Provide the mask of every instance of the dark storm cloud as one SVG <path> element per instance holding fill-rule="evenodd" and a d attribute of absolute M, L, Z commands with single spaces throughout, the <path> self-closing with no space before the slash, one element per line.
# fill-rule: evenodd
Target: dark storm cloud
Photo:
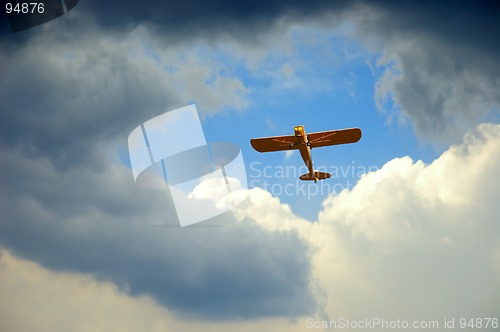
<path fill-rule="evenodd" d="M 456 44 L 460 47 L 466 49 L 472 48 L 475 52 L 499 54 L 500 46 L 497 42 L 500 37 L 500 7 L 497 1 L 486 0 L 488 1 L 455 1 L 451 3 L 447 2 L 427 1 L 378 1 L 372 3 L 374 8 L 383 10 L 382 16 L 376 21 L 377 25 L 369 27 L 389 39 L 394 35 L 398 35 L 402 33 L 411 38 L 413 34 L 425 34 L 447 43 Z"/>
<path fill-rule="evenodd" d="M 195 55 L 179 61 L 177 53 L 173 51 L 161 53 L 165 62 L 161 65 L 145 53 L 142 42 L 150 35 L 145 32 L 141 37 L 130 33 L 118 38 L 88 26 L 86 34 L 76 40 L 71 37 L 76 31 L 63 29 L 56 21 L 49 32 L 33 37 L 28 44 L 0 51 L 0 62 L 4 65 L 0 79 L 0 145 L 21 147 L 31 154 L 47 156 L 51 162 L 61 169 L 66 169 L 76 165 L 98 165 L 102 160 L 99 155 L 102 143 L 118 138 L 119 144 L 126 144 L 127 135 L 139 124 L 155 116 L 195 100 L 205 113 L 215 112 L 224 107 L 240 108 L 244 103 L 245 86 L 236 78 L 219 75 L 217 66 L 199 62 Z M 215 88 L 203 83 L 210 78 L 219 84 Z M 164 71 L 166 65 L 176 67 L 175 74 Z"/>
<path fill-rule="evenodd" d="M 114 282 L 132 295 L 148 294 L 168 309 L 182 314 L 211 319 L 227 319 L 278 316 L 292 317 L 313 312 L 316 306 L 309 288 L 310 266 L 307 247 L 294 233 L 274 233 L 266 231 L 248 222 L 225 228 L 181 229 L 147 227 L 148 224 L 178 224 L 171 201 L 165 197 L 141 191 L 134 185 L 131 171 L 122 165 L 113 165 L 109 153 L 116 153 L 116 145 L 125 145 L 128 134 L 140 123 L 177 106 L 185 106 L 186 100 L 177 89 L 187 86 L 189 98 L 208 95 L 206 104 L 231 104 L 231 91 L 241 89 L 237 80 L 226 80 L 220 89 L 204 90 L 203 83 L 208 77 L 213 77 L 212 68 L 189 59 L 182 64 L 176 62 L 177 54 L 166 51 L 161 54 L 168 62 L 177 65 L 176 73 L 170 75 L 154 60 L 145 55 L 141 43 L 148 35 L 125 35 L 118 37 L 89 26 L 77 41 L 73 37 L 75 31 L 80 31 L 82 21 L 73 22 L 78 28 L 68 28 L 65 21 L 55 20 L 44 33 L 30 35 L 28 44 L 19 43 L 0 52 L 1 61 L 5 66 L 0 77 L 0 162 L 2 166 L 0 194 L 0 243 L 14 253 L 55 270 L 91 273 L 100 278 Z M 223 221 L 233 224 L 234 220 L 227 216 Z"/>
<path fill-rule="evenodd" d="M 74 38 L 73 44 L 81 40 L 82 48 L 93 48 L 87 37 L 98 31 L 108 31 L 119 40 L 127 32 L 141 25 L 147 26 L 157 38 L 166 40 L 166 46 L 172 41 L 214 40 L 229 36 L 241 43 L 253 43 L 256 38 L 288 24 L 307 21 L 333 26 L 343 19 L 355 21 L 361 38 L 370 43 L 373 38 L 379 40 L 375 48 L 398 56 L 400 68 L 403 72 L 402 79 L 388 88 L 403 111 L 412 119 L 419 134 L 438 139 L 449 136 L 462 137 L 463 131 L 475 125 L 498 101 L 500 67 L 498 63 L 500 31 L 500 7 L 493 1 L 459 1 L 452 4 L 427 1 L 406 1 L 402 2 L 382 1 L 373 2 L 363 1 L 268 1 L 264 2 L 246 1 L 109 1 L 83 0 L 69 13 L 51 23 L 58 29 L 70 31 L 61 42 Z M 62 71 L 38 66 L 35 58 L 18 64 L 23 68 L 9 69 L 3 76 L 10 82 L 7 88 L 2 87 L 2 92 L 18 99 L 42 100 L 38 107 L 45 106 L 43 99 L 51 106 L 56 101 L 63 103 L 68 109 L 74 107 L 65 100 L 67 96 L 93 100 L 83 95 L 89 89 L 94 94 L 109 88 L 105 84 L 111 77 L 121 82 L 107 99 L 85 105 L 100 110 L 111 107 L 115 110 L 132 109 L 124 106 L 132 105 L 138 108 L 161 99 L 163 107 L 172 96 L 163 96 L 157 84 L 145 85 L 140 81 L 149 74 L 151 83 L 159 79 L 152 73 L 143 74 L 140 70 L 122 70 L 127 63 L 126 55 L 118 54 L 110 58 L 109 68 L 103 68 L 108 79 L 98 76 L 95 84 L 82 86 L 81 80 Z M 16 41 L 32 43 L 37 30 L 11 35 L 6 49 Z M 53 77 L 46 90 L 63 91 L 62 96 L 54 96 L 39 88 L 41 84 L 47 84 L 46 76 Z M 23 101 L 13 99 L 16 113 L 20 113 L 19 109 L 32 109 Z M 0 131 L 4 136 L 10 136 L 17 126 L 8 124 Z M 68 144 L 85 144 L 82 135 L 76 135 Z M 95 60 L 99 64 L 101 54 L 97 53 L 94 59 L 88 58 L 87 66 L 93 66 Z M 117 117 L 114 112 L 102 112 L 109 115 L 105 120 Z M 46 149 L 56 140 L 47 138 Z M 5 56 L 19 56 L 14 51 Z M 411 47 L 401 47 L 409 42 L 413 43 Z M 88 119 L 94 126 L 97 119 Z M 453 109 L 462 104 L 462 109 Z M 8 114 L 13 119 L 19 116 Z M 70 119 L 60 123 L 71 123 Z M 132 95 L 128 91 L 138 91 Z M 131 111 L 131 121 L 135 113 Z M 85 127 L 85 123 L 76 129 Z"/>
<path fill-rule="evenodd" d="M 497 1 L 490 0 L 476 1 L 456 1 L 452 3 L 429 1 L 337 1 L 321 0 L 308 2 L 299 0 L 285 1 L 234 1 L 226 0 L 204 1 L 197 0 L 175 1 L 150 0 L 145 2 L 110 0 L 106 1 L 90 0 L 82 0 L 73 11 L 90 18 L 101 27 L 111 29 L 121 33 L 141 25 L 146 25 L 171 38 L 184 38 L 191 39 L 198 36 L 221 35 L 250 35 L 254 33 L 267 33 L 276 22 L 283 19 L 293 22 L 309 19 L 316 20 L 326 15 L 333 14 L 357 16 L 376 32 L 383 32 L 382 37 L 389 38 L 395 34 L 406 33 L 409 37 L 413 33 L 426 33 L 439 39 L 457 43 L 466 48 L 472 47 L 487 52 L 499 52 L 500 46 L 496 42 L 500 35 L 500 7 Z M 383 14 L 377 18 L 369 14 L 373 10 Z M 360 8 L 368 9 L 364 13 Z"/>
<path fill-rule="evenodd" d="M 128 29 L 141 24 L 145 24 L 153 28 L 159 33 L 165 33 L 167 38 L 174 39 L 180 38 L 211 37 L 223 35 L 241 38 L 252 38 L 256 35 L 267 32 L 278 20 L 285 17 L 292 20 L 318 16 L 331 11 L 340 11 L 348 5 L 349 1 L 334 1 L 322 0 L 310 2 L 297 0 L 289 1 L 274 0 L 270 1 L 233 1 L 227 0 L 205 1 L 194 0 L 182 1 L 165 1 L 157 0 L 144 2 L 111 0 L 106 2 L 89 0 L 80 2 L 79 9 L 95 18 L 99 25 L 116 30 Z"/>
<path fill-rule="evenodd" d="M 409 34 L 413 32 L 431 34 L 439 39 L 453 41 L 467 47 L 471 47 L 487 51 L 498 52 L 500 48 L 498 41 L 500 34 L 500 7 L 497 1 L 456 1 L 452 3 L 429 1 L 308 1 L 232 1 L 228 0 L 206 1 L 193 0 L 183 1 L 150 1 L 144 2 L 111 0 L 107 1 L 87 0 L 79 2 L 79 10 L 92 16 L 101 26 L 119 30 L 131 28 L 141 24 L 147 24 L 173 36 L 178 35 L 188 38 L 207 33 L 244 35 L 265 32 L 278 20 L 284 18 L 293 21 L 304 19 L 317 19 L 326 14 L 342 14 L 365 5 L 374 10 L 381 10 L 387 14 L 382 19 L 376 21 L 378 30 L 383 31 L 386 36 L 396 33 L 404 32 Z"/>
<path fill-rule="evenodd" d="M 177 100 L 163 84 L 165 80 L 155 67 L 147 66 L 137 66 L 121 48 L 115 45 L 100 46 L 94 45 L 92 40 L 83 41 L 79 49 L 73 47 L 71 43 L 59 49 L 56 41 L 48 39 L 30 41 L 30 45 L 12 54 L 6 53 L 0 54 L 0 58 L 5 65 L 0 80 L 0 100 L 2 107 L 0 114 L 0 141 L 3 146 L 14 146 L 20 144 L 26 146 L 34 153 L 49 156 L 52 162 L 64 167 L 81 163 L 87 158 L 95 154 L 96 143 L 114 138 L 118 134 L 126 136 L 137 124 L 165 111 L 169 105 L 174 104 Z M 97 162 L 97 158 L 92 158 L 93 163 Z"/>
<path fill-rule="evenodd" d="M 254 43 L 262 36 L 283 28 L 292 23 L 315 22 L 333 27 L 343 20 L 351 20 L 356 23 L 360 38 L 370 43 L 375 39 L 379 41 L 374 48 L 398 57 L 399 70 L 403 72 L 401 79 L 386 87 L 402 111 L 411 118 L 420 136 L 447 142 L 460 138 L 466 130 L 471 128 L 500 103 L 500 97 L 494 92 L 499 90 L 500 66 L 498 62 L 500 47 L 500 6 L 494 1 L 458 1 L 451 3 L 428 1 L 350 1 L 260 1 L 151 1 L 147 2 L 110 0 L 111 1 L 82 0 L 74 10 L 76 15 L 86 16 L 88 24 L 96 23 L 101 28 L 119 35 L 143 24 L 167 44 L 197 40 L 212 41 L 222 38 L 229 37 L 241 43 Z M 71 24 L 68 16 L 64 24 Z"/>
<path fill-rule="evenodd" d="M 453 48 L 434 45 L 425 41 L 421 41 L 415 44 L 422 47 L 431 44 L 428 50 L 424 52 L 417 49 L 394 49 L 398 57 L 398 62 L 402 75 L 394 80 L 390 89 L 393 99 L 411 119 L 418 133 L 423 137 L 448 143 L 455 141 L 491 112 L 500 105 L 500 95 L 496 92 L 500 91 L 500 67 L 493 59 L 476 54 L 452 53 Z"/>
<path fill-rule="evenodd" d="M 0 193 L 1 203 L 0 242 L 11 251 L 27 259 L 36 261 L 53 270 L 89 273 L 100 279 L 109 280 L 131 295 L 149 295 L 172 311 L 183 315 L 209 319 L 228 319 L 282 316 L 289 317 L 312 313 L 316 307 L 310 288 L 310 266 L 308 246 L 292 232 L 269 232 L 250 222 L 238 222 L 228 214 L 217 219 L 217 224 L 226 226 L 181 228 L 169 227 L 147 227 L 152 224 L 176 225 L 175 214 L 171 203 L 161 191 L 139 191 L 129 179 L 129 170 L 121 166 L 114 166 L 96 175 L 92 170 L 78 169 L 61 176 L 45 159 L 28 159 L 3 151 L 0 156 L 2 171 L 0 177 L 3 187 Z"/>
<path fill-rule="evenodd" d="M 500 7 L 496 1 L 467 1 L 455 2 L 409 1 L 394 3 L 381 1 L 373 5 L 371 14 L 357 19 L 360 37 L 370 43 L 377 39 L 375 49 L 382 49 L 387 56 L 396 61 L 395 69 L 402 73 L 397 77 L 382 81 L 376 98 L 389 93 L 404 114 L 409 116 L 420 136 L 448 143 L 456 141 L 461 138 L 466 131 L 472 128 L 500 105 L 500 64 L 498 60 L 500 56 Z"/>

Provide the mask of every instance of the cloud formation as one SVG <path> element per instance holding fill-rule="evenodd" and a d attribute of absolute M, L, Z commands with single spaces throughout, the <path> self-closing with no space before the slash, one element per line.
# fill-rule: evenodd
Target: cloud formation
<path fill-rule="evenodd" d="M 90 0 L 82 2 L 63 18 L 44 26 L 44 33 L 53 37 L 41 37 L 33 31 L 15 35 L 4 34 L 4 61 L 12 57 L 18 61 L 7 62 L 3 76 L 13 83 L 2 87 L 2 91 L 21 91 L 16 95 L 44 101 L 40 106 L 53 107 L 51 100 L 61 102 L 65 109 L 73 107 L 64 97 L 74 95 L 73 101 L 86 100 L 85 109 L 96 108 L 103 114 L 102 119 L 114 118 L 115 111 L 129 104 L 155 114 L 166 105 L 181 106 L 180 100 L 197 98 L 207 113 L 215 113 L 224 107 L 243 109 L 249 106 L 245 96 L 249 91 L 243 82 L 219 66 L 216 60 L 211 62 L 195 56 L 186 48 L 183 55 L 140 57 L 135 62 L 127 57 L 139 40 L 150 38 L 149 43 L 159 43 L 163 49 L 180 48 L 199 42 L 219 48 L 225 43 L 226 49 L 244 58 L 251 67 L 257 55 L 277 44 L 286 53 L 282 40 L 294 25 L 316 25 L 327 31 L 334 31 L 343 24 L 351 27 L 339 32 L 359 39 L 373 51 L 384 53 L 378 64 L 387 69 L 378 82 L 375 95 L 379 109 L 393 115 L 409 118 L 420 137 L 445 143 L 457 142 L 467 130 L 471 129 L 492 113 L 498 115 L 499 104 L 500 70 L 497 59 L 500 52 L 496 42 L 500 37 L 499 8 L 488 1 L 471 2 L 461 1 L 448 5 L 411 1 L 400 4 L 384 1 L 377 2 L 317 1 L 311 4 L 300 1 L 272 1 L 260 6 L 252 2 L 200 1 L 167 2 L 154 0 L 147 5 L 132 2 L 114 1 L 102 2 Z M 47 76 L 54 78 L 47 87 L 61 92 L 61 96 L 53 96 L 45 90 L 34 89 Z M 22 101 L 6 99 L 8 107 L 26 108 Z M 300 79 L 285 77 L 285 87 L 300 85 Z M 272 69 L 264 66 L 265 72 L 290 68 L 290 61 Z M 29 51 L 14 51 L 28 41 L 31 46 Z M 109 97 L 104 100 L 99 97 L 104 86 Z M 140 35 L 140 31 L 149 31 L 152 36 Z M 158 69 L 166 67 L 170 70 L 169 75 Z M 62 55 L 66 58 L 62 63 L 58 58 Z M 131 111 L 130 120 L 137 120 Z"/>
<path fill-rule="evenodd" d="M 284 318 L 266 318 L 255 320 L 221 322 L 217 321 L 213 322 L 193 319 L 183 319 L 159 305 L 148 296 L 130 297 L 125 294 L 112 283 L 97 280 L 90 275 L 50 271 L 37 264 L 16 257 L 3 249 L 0 256 L 0 271 L 2 275 L 2 283 L 0 283 L 0 318 L 0 330 L 5 331 L 28 332 L 35 330 L 42 332 L 48 332 L 57 330 L 74 331 L 90 331 L 103 332 L 118 329 L 125 332 L 149 331 L 160 332 L 171 330 L 187 332 L 206 331 L 212 332 L 223 331 L 235 331 L 250 332 L 264 328 L 279 332 L 284 331 L 296 332 L 303 331 L 303 326 Z"/>
<path fill-rule="evenodd" d="M 321 319 L 380 317 L 391 319 L 443 321 L 445 317 L 494 316 L 500 309 L 496 300 L 500 294 L 500 229 L 497 222 L 500 211 L 496 202 L 500 188 L 491 180 L 500 176 L 497 165 L 500 161 L 500 125 L 484 124 L 466 136 L 461 144 L 453 146 L 428 166 L 405 157 L 389 161 L 380 170 L 365 175 L 351 191 L 346 190 L 325 200 L 317 221 L 311 222 L 294 215 L 290 208 L 263 190 L 257 188 L 239 193 L 244 198 L 234 211 L 239 223 L 214 230 L 192 228 L 193 233 L 151 230 L 144 230 L 144 220 L 152 217 L 141 210 L 141 224 L 136 224 L 133 216 L 115 218 L 96 209 L 88 218 L 82 215 L 55 222 L 50 222 L 50 211 L 42 209 L 32 199 L 14 193 L 14 198 L 3 202 L 24 206 L 24 216 L 15 218 L 11 213 L 2 218 L 2 243 L 10 250 L 57 270 L 89 273 L 99 280 L 110 280 L 121 288 L 114 288 L 109 284 L 99 286 L 128 306 L 142 305 L 146 317 L 157 315 L 160 309 L 175 313 L 174 321 L 191 316 L 197 310 L 197 318 L 217 317 L 219 310 L 234 318 L 253 307 L 265 309 L 267 314 L 279 307 L 282 311 L 274 311 L 276 320 L 258 319 L 263 313 L 254 312 L 253 328 L 275 327 L 299 330 L 304 327 L 306 316 Z M 304 301 L 302 293 L 307 290 L 319 307 L 311 313 L 295 307 Z M 55 286 L 46 278 L 36 284 L 39 291 L 32 295 L 22 294 L 22 298 L 33 298 Z M 211 322 L 207 326 L 222 329 L 232 323 Z M 287 323 L 278 319 L 293 313 L 298 319 Z M 17 264 L 3 254 L 4 268 Z M 163 309 L 144 297 L 129 298 L 140 294 L 151 296 Z M 22 279 L 8 278 L 9 284 L 28 278 L 23 274 Z M 173 250 L 182 250 L 182 257 L 173 255 Z M 194 299 L 201 300 L 199 307 L 193 307 Z M 65 249 L 64 253 L 54 251 L 62 245 Z M 238 326 L 248 328 L 247 322 L 240 322 Z M 9 291 L 2 292 L 9 296 L 19 296 Z M 179 315 L 183 310 L 192 311 L 187 315 Z M 88 278 L 92 290 L 96 282 Z M 63 295 L 51 299 L 64 301 Z M 207 287 L 216 287 L 213 295 Z M 12 318 L 6 324 L 18 324 Z M 99 257 L 104 249 L 107 258 Z M 17 220 L 15 224 L 3 220 Z M 17 206 L 9 211 L 20 211 Z"/>
<path fill-rule="evenodd" d="M 139 191 L 130 179 L 130 170 L 120 165 L 114 165 L 97 173 L 92 169 L 79 168 L 61 175 L 46 158 L 31 159 L 2 151 L 0 158 L 3 168 L 0 180 L 4 185 L 1 192 L 2 227 L 1 244 L 24 258 L 38 262 L 51 269 L 92 274 L 101 279 L 113 282 L 131 295 L 150 295 L 161 304 L 180 314 L 215 319 L 294 316 L 313 312 L 316 305 L 310 290 L 310 274 L 307 245 L 293 233 L 269 233 L 246 221 L 238 223 L 228 214 L 217 218 L 217 223 L 226 227 L 180 229 L 168 227 L 177 224 L 175 211 L 166 193 L 159 191 Z M 166 225 L 163 229 L 150 225 Z"/>
<path fill-rule="evenodd" d="M 72 33 L 53 26 L 49 32 L 32 38 L 28 44 L 0 52 L 0 59 L 4 65 L 0 82 L 0 101 L 3 106 L 0 115 L 0 138 L 3 145 L 22 146 L 32 154 L 48 156 L 59 168 L 66 168 L 86 164 L 99 164 L 100 156 L 96 156 L 102 142 L 109 142 L 130 132 L 136 125 L 176 107 L 185 105 L 186 101 L 196 102 L 203 114 L 211 114 L 229 109 L 240 110 L 248 106 L 245 96 L 248 92 L 241 80 L 233 75 L 222 74 L 223 65 L 205 59 L 190 48 L 160 49 L 147 31 L 140 28 L 118 38 L 103 31 L 90 28 L 86 35 L 79 39 L 71 38 Z"/>
<path fill-rule="evenodd" d="M 311 223 L 293 215 L 288 206 L 281 204 L 262 189 L 249 192 L 247 199 L 236 210 L 240 217 L 252 218 L 258 224 L 271 231 L 295 229 L 313 248 L 312 265 L 313 277 L 327 294 L 328 301 L 323 308 L 330 318 L 341 317 L 360 319 L 367 317 L 384 317 L 388 319 L 440 319 L 461 315 L 494 315 L 500 308 L 495 300 L 500 294 L 500 273 L 498 261 L 500 238 L 500 228 L 497 222 L 500 210 L 496 201 L 500 191 L 494 180 L 500 175 L 497 167 L 500 162 L 500 125 L 485 124 L 466 136 L 461 144 L 453 146 L 429 165 L 404 157 L 389 161 L 380 170 L 364 175 L 352 190 L 346 190 L 325 200 L 317 222 Z"/>
<path fill-rule="evenodd" d="M 45 269 L 38 265 L 15 257 L 6 251 L 2 251 L 0 257 L 0 270 L 2 274 L 2 283 L 0 283 L 0 306 L 2 310 L 0 324 L 1 331 L 15 331 L 24 332 L 36 330 L 41 331 L 69 330 L 76 331 L 107 331 L 111 330 L 132 331 L 165 331 L 173 322 L 172 314 L 160 307 L 147 297 L 130 298 L 120 292 L 115 285 L 97 281 L 89 275 L 58 273 Z"/>
<path fill-rule="evenodd" d="M 362 2 L 271 2 L 267 5 L 188 1 L 156 4 L 156 10 L 126 2 L 99 3 L 91 0 L 82 2 L 65 17 L 26 33 L 1 37 L 0 114 L 0 230 L 0 245 L 20 258 L 37 262 L 49 269 L 36 287 L 52 293 L 51 277 L 71 272 L 77 275 L 70 285 L 79 284 L 80 273 L 105 286 L 107 296 L 131 303 L 127 308 L 145 307 L 145 318 L 168 312 L 177 317 L 224 321 L 280 319 L 279 324 L 302 331 L 303 316 L 364 318 L 368 315 L 428 320 L 436 315 L 493 315 L 498 312 L 500 257 L 498 194 L 499 125 L 483 124 L 428 166 L 405 157 L 389 161 L 381 170 L 365 175 L 353 189 L 328 198 L 316 221 L 307 221 L 293 214 L 289 207 L 259 188 L 244 193 L 235 217 L 229 213 L 217 221 L 227 227 L 191 229 L 181 233 L 173 227 L 153 228 L 149 224 L 175 224 L 175 212 L 168 199 L 133 187 L 129 169 L 109 157 L 137 124 L 170 109 L 195 101 L 206 115 L 248 108 L 250 90 L 230 65 L 206 52 L 220 47 L 243 62 L 250 71 L 275 70 L 292 81 L 299 75 L 292 61 L 278 65 L 260 62 L 270 45 L 277 45 L 274 53 L 286 52 L 289 60 L 295 56 L 283 38 L 294 25 L 308 24 L 326 31 L 346 22 L 355 26 L 346 33 L 360 39 L 373 51 L 385 53 L 379 63 L 386 71 L 379 79 L 375 96 L 382 111 L 388 109 L 383 101 L 392 100 L 422 137 L 451 142 L 499 107 L 498 7 L 483 7 L 466 2 L 456 3 L 454 8 L 410 2 L 398 6 L 382 1 L 375 5 Z M 19 294 L 3 287 L 7 299 L 20 311 Z M 23 266 L 23 277 L 40 269 Z M 26 291 L 21 298 L 47 299 Z M 22 317 L 13 315 L 7 324 L 19 324 Z M 10 270 L 15 259 L 1 257 Z M 17 285 L 11 268 L 8 285 Z M 63 293 L 57 306 L 68 302 Z M 289 318 L 299 319 L 296 324 L 283 322 Z"/>
<path fill-rule="evenodd" d="M 358 30 L 358 36 L 371 48 L 384 53 L 378 64 L 386 69 L 376 84 L 375 98 L 380 111 L 389 112 L 390 116 L 409 118 L 418 135 L 427 140 L 432 140 L 447 144 L 459 141 L 465 132 L 484 120 L 489 113 L 498 114 L 500 98 L 497 92 L 500 88 L 500 66 L 497 60 L 500 54 L 500 49 L 495 41 L 500 37 L 499 8 L 490 1 L 471 2 L 460 1 L 450 5 L 413 1 L 397 4 L 382 1 L 372 7 L 365 8 L 360 16 L 353 16 Z"/>

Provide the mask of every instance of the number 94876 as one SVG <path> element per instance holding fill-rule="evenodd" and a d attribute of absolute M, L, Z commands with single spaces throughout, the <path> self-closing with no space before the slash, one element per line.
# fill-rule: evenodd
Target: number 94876
<path fill-rule="evenodd" d="M 35 3 L 31 2 L 29 3 L 25 2 L 27 3 L 6 3 L 5 9 L 7 14 L 13 13 L 24 14 L 30 14 L 37 13 L 41 14 L 44 13 L 44 4 L 42 3 Z"/>

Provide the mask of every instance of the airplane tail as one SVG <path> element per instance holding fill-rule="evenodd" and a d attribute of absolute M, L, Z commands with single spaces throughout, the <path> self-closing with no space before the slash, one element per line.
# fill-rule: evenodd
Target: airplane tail
<path fill-rule="evenodd" d="M 331 177 L 331 174 L 326 172 L 325 172 L 314 171 L 314 176 L 313 176 L 309 173 L 304 174 L 300 176 L 300 179 L 305 181 L 314 180 L 316 183 L 319 179 L 320 180 L 326 179 Z"/>

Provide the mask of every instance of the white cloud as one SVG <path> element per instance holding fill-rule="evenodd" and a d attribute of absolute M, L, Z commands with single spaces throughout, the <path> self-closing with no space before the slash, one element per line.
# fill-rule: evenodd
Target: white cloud
<path fill-rule="evenodd" d="M 240 182 L 237 178 L 229 177 L 224 178 L 218 177 L 209 177 L 199 183 L 200 184 L 195 187 L 192 192 L 188 194 L 188 198 L 197 199 L 206 199 L 216 203 L 222 203 L 227 197 L 231 193 L 229 188 L 233 188 L 235 190 L 239 190 L 243 188 Z"/>
<path fill-rule="evenodd" d="M 36 264 L 13 256 L 4 249 L 0 254 L 0 271 L 2 275 L 0 286 L 0 330 L 8 332 L 13 331 L 17 332 L 88 331 L 131 331 L 135 332 L 144 331 L 235 331 L 255 331 L 264 326 L 275 331 L 302 331 L 301 326 L 286 319 L 265 319 L 253 321 L 225 322 L 209 322 L 192 319 L 182 319 L 146 296 L 130 297 L 111 283 L 96 280 L 93 276 L 73 273 L 65 273 L 50 271 Z"/>
<path fill-rule="evenodd" d="M 498 185 L 500 158 L 500 125 L 485 124 L 466 136 L 463 143 L 451 147 L 430 165 L 406 157 L 395 159 L 385 164 L 380 170 L 365 175 L 351 191 L 346 190 L 325 200 L 317 222 L 312 223 L 294 216 L 290 209 L 261 189 L 250 190 L 244 204 L 237 207 L 239 218 L 249 218 L 269 230 L 294 230 L 313 247 L 312 265 L 314 281 L 327 293 L 327 304 L 323 310 L 332 317 L 364 318 L 372 316 L 407 319 L 442 319 L 456 315 L 494 315 L 500 308 L 495 300 L 500 294 L 500 276 L 497 259 L 500 240 L 500 209 L 497 202 L 500 192 Z"/>
<path fill-rule="evenodd" d="M 294 153 L 294 150 L 288 150 L 284 152 L 286 153 L 285 154 L 284 159 L 286 160 L 292 157 Z"/>
<path fill-rule="evenodd" d="M 146 297 L 130 298 L 121 293 L 116 286 L 110 283 L 96 281 L 92 276 L 88 275 L 51 272 L 34 263 L 13 257 L 8 251 L 2 251 L 0 258 L 0 270 L 2 274 L 2 281 L 0 285 L 0 305 L 2 309 L 0 313 L 0 330 L 5 331 L 107 331 L 115 330 L 126 331 L 165 331 L 173 320 L 172 314 Z"/>
<path fill-rule="evenodd" d="M 239 219 L 250 220 L 271 233 L 295 232 L 309 244 L 312 275 L 309 287 L 320 305 L 315 317 L 362 319 L 369 317 L 413 320 L 420 319 L 443 321 L 444 317 L 473 316 L 494 316 L 500 309 L 496 300 L 500 294 L 500 268 L 498 264 L 500 236 L 498 198 L 500 194 L 498 184 L 500 157 L 500 125 L 485 124 L 466 136 L 463 143 L 451 147 L 430 165 L 412 161 L 409 157 L 394 159 L 377 171 L 363 176 L 351 191 L 345 190 L 326 199 L 317 221 L 313 222 L 297 217 L 286 204 L 259 188 L 238 192 L 241 202 L 233 211 Z M 248 330 L 299 331 L 304 330 L 306 316 L 292 321 L 281 318 L 218 322 L 184 320 L 147 297 L 128 297 L 111 284 L 94 281 L 90 276 L 48 271 L 32 264 L 15 259 L 4 253 L 1 265 L 4 278 L 0 287 L 2 306 L 8 308 L 0 313 L 9 318 L 0 320 L 3 330 L 29 331 L 36 325 L 38 331 L 61 329 L 71 330 L 86 329 L 100 330 L 124 326 L 122 330 L 158 330 L 175 327 L 179 330 Z M 26 312 L 33 313 L 30 320 L 23 319 Z"/>

